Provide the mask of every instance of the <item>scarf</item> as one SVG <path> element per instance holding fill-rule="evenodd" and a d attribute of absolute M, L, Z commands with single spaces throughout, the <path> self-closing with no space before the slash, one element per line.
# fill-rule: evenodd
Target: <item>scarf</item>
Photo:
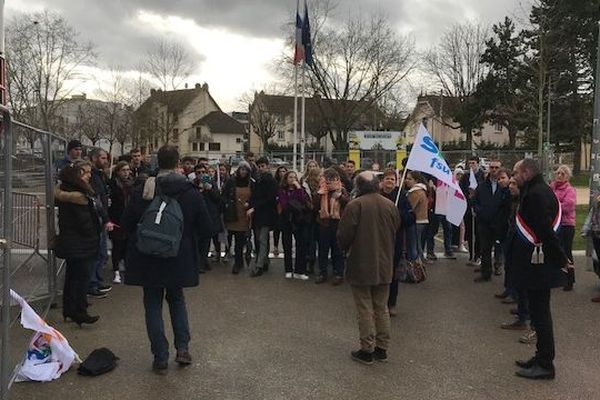
<path fill-rule="evenodd" d="M 320 179 L 318 194 L 320 195 L 320 218 L 324 220 L 327 219 L 341 219 L 341 207 L 339 199 L 342 191 L 342 184 L 341 180 L 335 182 L 335 186 L 334 190 L 330 191 L 324 177 Z M 336 193 L 340 195 L 334 197 Z"/>

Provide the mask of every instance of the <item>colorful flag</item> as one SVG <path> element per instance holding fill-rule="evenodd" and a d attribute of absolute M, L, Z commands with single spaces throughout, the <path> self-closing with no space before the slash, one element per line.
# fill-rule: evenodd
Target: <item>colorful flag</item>
<path fill-rule="evenodd" d="M 302 43 L 304 51 L 304 58 L 305 62 L 308 66 L 312 66 L 313 62 L 312 51 L 312 46 L 310 29 L 310 25 L 306 0 L 305 0 L 304 5 L 304 18 L 302 26 Z"/>
<path fill-rule="evenodd" d="M 21 324 L 24 328 L 32 330 L 36 332 L 31 341 L 24 361 L 15 379 L 17 382 L 24 381 L 50 381 L 58 378 L 65 372 L 69 370 L 74 361 L 82 362 L 79 357 L 69 344 L 65 337 L 58 331 L 47 324 L 31 307 L 24 299 L 11 289 L 10 293 L 12 300 L 19 304 L 21 308 Z"/>
<path fill-rule="evenodd" d="M 303 23 L 301 18 L 299 14 L 298 5 L 298 1 L 297 4 L 296 21 L 295 45 L 294 64 L 299 64 L 304 60 L 305 56 L 305 52 L 302 40 L 303 38 Z"/>
<path fill-rule="evenodd" d="M 420 124 L 418 133 L 407 161 L 406 168 L 410 170 L 421 171 L 434 177 L 448 186 L 447 204 L 445 205 L 446 219 L 455 226 L 459 226 L 467 209 L 467 205 L 466 200 L 459 185 L 455 180 L 452 172 L 435 143 L 433 139 L 423 124 Z"/>

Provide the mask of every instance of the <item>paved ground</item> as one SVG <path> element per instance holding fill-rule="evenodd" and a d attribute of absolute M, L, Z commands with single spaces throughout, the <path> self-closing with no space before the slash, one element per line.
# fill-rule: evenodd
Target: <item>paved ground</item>
<path fill-rule="evenodd" d="M 509 307 L 501 304 L 491 295 L 501 287 L 501 278 L 487 284 L 472 284 L 473 272 L 460 261 L 440 261 L 430 267 L 430 278 L 421 285 L 401 285 L 400 315 L 392 320 L 393 338 L 389 363 L 368 367 L 352 362 L 348 353 L 357 347 L 357 328 L 349 287 L 316 286 L 311 282 L 285 281 L 277 264 L 266 277 L 251 279 L 243 275 L 233 277 L 224 265 L 203 276 L 201 287 L 186 291 L 193 334 L 192 348 L 195 364 L 181 371 L 172 364 L 167 377 L 156 376 L 150 371 L 151 358 L 143 321 L 141 289 L 121 286 L 115 288 L 109 299 L 95 300 L 90 312 L 103 316 L 97 325 L 81 328 L 60 321 L 60 310 L 52 311 L 50 319 L 84 358 L 95 348 L 108 346 L 121 358 L 118 368 L 109 374 L 95 378 L 84 378 L 71 371 L 53 383 L 20 383 L 13 386 L 12 399 L 172 399 L 454 399 L 493 400 L 516 399 L 600 399 L 599 306 L 588 301 L 599 288 L 597 278 L 582 267 L 578 273 L 576 289 L 570 293 L 555 291 L 553 299 L 557 347 L 557 379 L 552 382 L 532 382 L 514 377 L 513 360 L 530 356 L 535 348 L 517 342 L 519 333 L 499 330 L 500 323 L 510 320 Z"/>

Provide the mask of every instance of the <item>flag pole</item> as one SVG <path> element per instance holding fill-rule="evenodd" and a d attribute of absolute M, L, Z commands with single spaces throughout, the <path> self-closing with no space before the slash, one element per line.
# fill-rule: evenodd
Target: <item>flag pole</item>
<path fill-rule="evenodd" d="M 293 140 L 293 156 L 292 169 L 296 171 L 297 163 L 297 144 L 298 134 L 297 130 L 298 110 L 298 71 L 297 64 L 294 64 L 294 117 Z"/>
<path fill-rule="evenodd" d="M 395 205 L 398 206 L 400 195 L 402 188 L 404 182 L 407 174 L 408 169 L 405 167 L 401 178 L 399 188 L 398 186 L 398 191 L 395 202 Z"/>
<path fill-rule="evenodd" d="M 305 92 L 305 80 L 306 62 L 304 61 L 302 65 L 301 95 L 302 96 L 301 109 L 301 125 L 300 148 L 300 172 L 304 172 L 305 160 L 305 147 L 306 143 L 305 120 L 306 103 Z"/>

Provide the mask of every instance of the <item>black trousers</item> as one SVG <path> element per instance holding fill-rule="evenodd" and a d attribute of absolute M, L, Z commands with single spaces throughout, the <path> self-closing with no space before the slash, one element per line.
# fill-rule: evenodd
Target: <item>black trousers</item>
<path fill-rule="evenodd" d="M 553 361 L 555 357 L 555 349 L 553 331 L 553 325 L 550 307 L 550 289 L 534 290 L 528 289 L 527 294 L 529 303 L 529 307 L 531 322 L 537 334 L 537 349 L 535 357 L 539 365 L 544 368 L 553 369 Z"/>
<path fill-rule="evenodd" d="M 562 225 L 560 229 L 559 234 L 559 240 L 562 248 L 569 260 L 573 261 L 572 248 L 575 232 L 575 226 L 566 226 Z M 575 282 L 575 271 L 573 268 L 569 268 L 567 278 L 567 286 L 572 286 Z"/>
<path fill-rule="evenodd" d="M 199 266 L 200 270 L 206 270 L 209 268 L 208 263 L 208 254 L 210 247 L 211 237 L 206 238 L 198 239 L 198 246 Z"/>
<path fill-rule="evenodd" d="M 244 265 L 244 249 L 246 245 L 248 232 L 235 232 L 229 231 L 233 235 L 234 245 L 234 268 L 238 270 L 243 269 Z M 231 241 L 230 244 L 231 247 Z"/>
<path fill-rule="evenodd" d="M 480 257 L 480 242 L 478 234 L 478 228 L 479 227 L 475 226 L 475 231 L 473 235 L 473 219 L 471 211 L 467 210 L 464 218 L 465 228 L 465 237 L 468 243 L 469 256 L 470 260 L 475 260 Z M 477 218 L 474 219 L 477 221 Z"/>
<path fill-rule="evenodd" d="M 68 317 L 86 314 L 88 305 L 87 300 L 87 291 L 91 275 L 92 269 L 96 261 L 96 257 L 87 259 L 66 259 L 66 267 L 63 294 L 63 316 Z"/>
<path fill-rule="evenodd" d="M 477 226 L 478 230 L 477 234 L 480 242 L 481 262 L 481 274 L 483 278 L 490 278 L 492 273 L 492 251 L 495 242 L 494 238 L 494 234 L 492 228 L 487 224 L 478 221 Z"/>
<path fill-rule="evenodd" d="M 298 274 L 305 274 L 307 265 L 306 246 L 305 238 L 303 233 L 304 227 L 300 226 L 294 226 L 290 223 L 285 223 L 281 225 L 281 231 L 284 254 L 284 264 L 286 273 L 291 272 Z M 292 237 L 295 241 L 296 252 L 295 257 L 295 264 L 292 263 L 293 247 L 293 242 Z"/>
<path fill-rule="evenodd" d="M 127 240 L 112 239 L 112 250 L 111 248 L 112 259 L 113 271 L 118 271 L 120 262 L 125 259 L 126 252 L 127 246 Z"/>

